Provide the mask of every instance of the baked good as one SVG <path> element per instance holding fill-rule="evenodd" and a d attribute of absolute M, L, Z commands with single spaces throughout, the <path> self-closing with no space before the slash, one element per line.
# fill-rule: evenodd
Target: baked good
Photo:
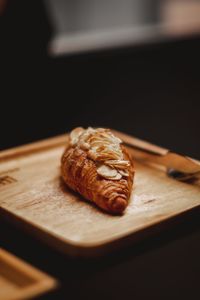
<path fill-rule="evenodd" d="M 70 133 L 68 143 L 61 160 L 61 171 L 64 182 L 73 190 L 81 194 L 86 199 L 96 204 L 97 206 L 106 211 L 113 214 L 121 214 L 125 209 L 127 207 L 132 189 L 134 174 L 134 170 L 133 161 L 125 147 L 122 145 L 122 141 L 117 137 L 113 135 L 109 129 L 99 128 L 95 129 L 90 127 L 86 129 L 80 127 L 76 128 Z"/>

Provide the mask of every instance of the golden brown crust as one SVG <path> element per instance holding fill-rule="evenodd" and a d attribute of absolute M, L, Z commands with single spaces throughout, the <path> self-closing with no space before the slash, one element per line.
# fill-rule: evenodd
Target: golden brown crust
<path fill-rule="evenodd" d="M 80 193 L 83 197 L 92 202 L 96 203 L 97 206 L 110 213 L 119 214 L 123 212 L 127 206 L 130 195 L 132 189 L 134 173 L 134 169 L 133 162 L 128 153 L 125 147 L 121 145 L 122 150 L 124 158 L 130 162 L 130 165 L 127 170 L 129 175 L 128 177 L 122 176 L 121 180 L 112 180 L 101 177 L 97 172 L 97 166 L 95 162 L 87 156 L 87 150 L 84 150 L 78 147 L 74 147 L 68 146 L 63 155 L 61 161 L 61 170 L 62 176 L 65 182 L 69 187 L 75 191 Z"/>

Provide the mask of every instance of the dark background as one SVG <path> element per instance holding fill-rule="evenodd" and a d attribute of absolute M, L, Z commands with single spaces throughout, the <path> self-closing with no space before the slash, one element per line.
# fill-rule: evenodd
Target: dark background
<path fill-rule="evenodd" d="M 9 1 L 5 13 L 0 19 L 0 37 L 1 93 L 1 113 L 0 124 L 1 132 L 0 149 L 7 148 L 68 131 L 75 126 L 97 126 L 112 127 L 188 155 L 200 158 L 199 118 L 200 104 L 200 40 L 198 35 L 174 41 L 120 49 L 60 57 L 50 57 L 47 53 L 48 42 L 52 35 L 52 27 L 49 21 L 42 1 Z"/>
<path fill-rule="evenodd" d="M 200 40 L 198 35 L 183 39 L 145 46 L 127 48 L 53 58 L 47 55 L 48 42 L 52 34 L 52 29 L 42 1 L 18 1 L 9 1 L 4 15 L 0 17 L 0 71 L 1 75 L 0 104 L 0 126 L 1 130 L 0 141 L 0 148 L 4 149 L 68 131 L 75 126 L 99 126 L 112 127 L 177 151 L 200 159 L 199 117 L 200 105 Z M 0 244 L 8 250 L 59 279 L 61 286 L 57 291 L 40 298 L 45 299 L 98 299 L 199 299 L 200 258 L 200 225 L 198 212 L 173 228 L 143 242 L 98 261 L 75 261 L 50 249 L 45 245 L 3 221 L 0 221 Z"/>

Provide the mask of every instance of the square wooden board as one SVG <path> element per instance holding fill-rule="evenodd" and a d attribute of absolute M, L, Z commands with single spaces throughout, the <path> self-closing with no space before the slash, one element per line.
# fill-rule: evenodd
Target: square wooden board
<path fill-rule="evenodd" d="M 5 151 L 0 154 L 0 212 L 2 216 L 16 223 L 34 235 L 72 256 L 92 256 L 101 255 L 122 246 L 139 238 L 144 238 L 151 233 L 151 229 L 159 230 L 164 222 L 184 215 L 188 212 L 200 206 L 200 187 L 183 183 L 170 178 L 161 170 L 135 162 L 136 172 L 134 187 L 129 205 L 123 216 L 114 216 L 104 213 L 93 205 L 84 201 L 81 196 L 72 192 L 64 186 L 60 176 L 60 159 L 65 147 L 67 135 L 57 137 Z"/>

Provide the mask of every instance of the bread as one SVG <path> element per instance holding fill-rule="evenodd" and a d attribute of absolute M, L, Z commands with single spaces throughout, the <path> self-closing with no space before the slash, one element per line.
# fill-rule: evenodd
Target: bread
<path fill-rule="evenodd" d="M 127 207 L 131 192 L 133 183 L 134 171 L 133 162 L 126 149 L 122 144 L 121 140 L 114 136 L 109 129 L 100 128 L 96 129 L 91 128 L 85 129 L 79 127 L 73 130 L 70 135 L 67 147 L 61 159 L 61 171 L 64 182 L 73 190 L 81 194 L 86 199 L 96 204 L 97 206 L 106 211 L 113 214 L 121 214 L 125 209 Z"/>

